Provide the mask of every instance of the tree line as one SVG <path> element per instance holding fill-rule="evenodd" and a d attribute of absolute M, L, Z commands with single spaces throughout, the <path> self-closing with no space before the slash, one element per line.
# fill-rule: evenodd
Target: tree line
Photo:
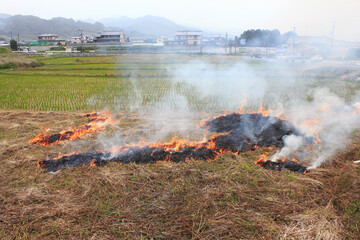
<path fill-rule="evenodd" d="M 244 31 L 240 36 L 235 36 L 234 40 L 235 44 L 240 45 L 241 38 L 245 40 L 245 46 L 256 47 L 276 47 L 287 42 L 290 38 L 293 38 L 297 36 L 295 32 L 291 31 L 281 34 L 279 30 L 277 29 L 271 30 L 252 29 Z"/>

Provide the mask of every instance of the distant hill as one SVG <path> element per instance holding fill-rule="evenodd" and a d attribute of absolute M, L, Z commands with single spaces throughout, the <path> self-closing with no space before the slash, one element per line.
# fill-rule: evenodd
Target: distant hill
<path fill-rule="evenodd" d="M 149 37 L 168 36 L 172 37 L 176 31 L 188 29 L 191 30 L 195 29 L 177 24 L 170 20 L 162 17 L 153 16 L 149 15 L 135 19 L 126 17 L 112 18 L 106 18 L 96 21 L 92 19 L 76 20 L 59 17 L 48 20 L 30 15 L 16 15 L 12 16 L 7 14 L 0 14 L 0 35 L 9 37 L 11 33 L 16 39 L 18 34 L 20 35 L 20 39 L 25 41 L 36 40 L 38 35 L 46 33 L 53 33 L 58 35 L 63 38 L 68 39 L 73 36 L 79 36 L 79 29 L 83 29 L 83 34 L 87 34 L 93 36 L 102 31 L 107 30 L 119 30 L 123 31 L 128 35 L 134 37 Z"/>
<path fill-rule="evenodd" d="M 161 17 L 148 15 L 146 16 L 134 19 L 126 17 L 114 18 L 108 18 L 97 20 L 104 24 L 106 28 L 110 29 L 112 28 L 121 29 L 126 32 L 133 32 L 142 34 L 148 36 L 163 36 L 161 35 L 169 36 L 173 36 L 176 31 L 188 29 L 193 29 L 175 23 L 172 21 L 163 17 Z"/>
<path fill-rule="evenodd" d="M 104 25 L 98 22 L 93 24 L 81 21 L 75 21 L 72 19 L 68 19 L 59 17 L 48 20 L 33 16 L 16 15 L 5 18 L 0 19 L 0 35 L 5 35 L 9 36 L 12 32 L 13 36 L 17 36 L 17 34 L 20 34 L 20 40 L 36 40 L 38 35 L 46 33 L 53 33 L 59 35 L 60 37 L 68 39 L 73 36 L 79 36 L 79 29 L 83 29 L 83 34 L 88 34 L 93 35 L 104 30 Z"/>
<path fill-rule="evenodd" d="M 0 19 L 11 17 L 11 15 L 7 14 L 0 13 Z"/>

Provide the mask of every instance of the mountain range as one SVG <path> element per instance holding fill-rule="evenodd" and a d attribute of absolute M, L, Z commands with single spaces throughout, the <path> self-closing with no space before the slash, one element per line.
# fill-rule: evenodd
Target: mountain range
<path fill-rule="evenodd" d="M 51 33 L 56 34 L 63 38 L 69 38 L 72 36 L 77 36 L 80 34 L 78 29 L 82 29 L 85 34 L 89 34 L 99 32 L 104 29 L 104 25 L 98 22 L 93 24 L 81 21 L 75 21 L 72 19 L 68 19 L 59 17 L 48 20 L 40 18 L 35 16 L 29 15 L 16 15 L 5 18 L 0 18 L 0 35 L 9 37 L 11 35 L 16 36 L 16 38 L 19 33 L 21 40 L 36 40 L 38 35 L 46 33 Z"/>
<path fill-rule="evenodd" d="M 73 36 L 79 36 L 80 34 L 79 30 L 83 29 L 83 34 L 94 35 L 102 31 L 124 31 L 128 36 L 137 37 L 148 37 L 169 36 L 173 36 L 176 31 L 188 29 L 190 30 L 194 29 L 177 24 L 170 20 L 162 17 L 148 15 L 143 17 L 135 18 L 122 17 L 116 18 L 107 18 L 96 20 L 91 19 L 77 20 L 58 17 L 47 20 L 42 18 L 30 15 L 16 15 L 12 16 L 7 14 L 0 14 L 0 36 L 7 37 L 20 35 L 20 40 L 36 40 L 38 35 L 46 33 L 53 33 L 58 35 L 63 38 L 68 39 Z"/>
<path fill-rule="evenodd" d="M 99 19 L 98 21 L 105 25 L 106 28 L 115 28 L 123 30 L 126 32 L 136 32 L 148 36 L 152 36 L 154 37 L 163 35 L 166 36 L 173 36 L 175 32 L 180 30 L 191 29 L 191 28 L 177 24 L 170 20 L 164 17 L 161 17 L 148 15 L 143 17 L 135 18 L 124 17 L 116 18 L 109 18 Z"/>

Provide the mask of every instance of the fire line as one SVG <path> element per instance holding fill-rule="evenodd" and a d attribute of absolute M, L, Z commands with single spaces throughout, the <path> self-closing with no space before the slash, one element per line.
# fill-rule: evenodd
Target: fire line
<path fill-rule="evenodd" d="M 82 115 L 82 117 L 91 117 L 91 119 L 85 124 L 78 128 L 70 128 L 66 130 L 63 130 L 56 134 L 51 135 L 48 133 L 49 129 L 37 135 L 33 138 L 29 140 L 29 144 L 38 144 L 43 146 L 47 146 L 56 144 L 63 141 L 69 141 L 80 138 L 87 134 L 90 134 L 96 132 L 102 131 L 105 127 L 107 125 L 118 122 L 113 120 L 113 116 L 107 111 L 105 112 L 99 112 L 101 113 L 94 112 L 87 114 Z"/>
<path fill-rule="evenodd" d="M 102 166 L 108 162 L 131 163 L 155 163 L 159 161 L 186 162 L 190 159 L 195 159 L 209 161 L 216 160 L 219 154 L 230 152 L 237 153 L 254 150 L 258 147 L 284 147 L 283 137 L 287 135 L 303 135 L 290 122 L 274 117 L 259 113 L 244 114 L 234 113 L 207 120 L 201 122 L 202 127 L 213 132 L 222 133 L 211 138 L 203 142 L 192 142 L 174 139 L 166 144 L 161 142 L 149 144 L 142 142 L 139 144 L 131 144 L 119 147 L 110 151 L 103 151 L 92 153 L 75 153 L 49 160 L 42 160 L 38 162 L 38 166 L 50 172 L 54 172 L 71 167 L 78 166 L 89 166 L 93 165 Z M 307 168 L 290 158 L 280 162 L 272 162 L 267 160 L 265 155 L 263 160 L 257 163 L 267 169 L 276 170 L 288 169 L 292 171 L 304 173 Z"/>

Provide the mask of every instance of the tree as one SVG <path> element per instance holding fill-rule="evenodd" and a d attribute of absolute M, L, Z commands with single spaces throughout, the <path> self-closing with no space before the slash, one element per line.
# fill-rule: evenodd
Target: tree
<path fill-rule="evenodd" d="M 240 41 L 241 39 L 245 39 L 245 42 L 246 46 L 257 47 L 275 47 L 279 46 L 282 42 L 282 37 L 279 30 L 276 29 L 272 30 L 264 30 L 258 29 L 256 30 L 252 29 L 250 30 L 244 31 L 238 39 Z"/>
<path fill-rule="evenodd" d="M 10 47 L 13 51 L 17 51 L 17 41 L 13 39 L 11 39 L 10 42 Z"/>
<path fill-rule="evenodd" d="M 235 35 L 235 39 L 234 40 L 236 45 L 239 46 L 239 44 L 240 38 L 236 36 Z"/>
<path fill-rule="evenodd" d="M 282 40 L 281 40 L 284 45 L 289 39 L 296 38 L 297 36 L 297 34 L 295 32 L 291 31 L 285 33 L 281 36 Z"/>

